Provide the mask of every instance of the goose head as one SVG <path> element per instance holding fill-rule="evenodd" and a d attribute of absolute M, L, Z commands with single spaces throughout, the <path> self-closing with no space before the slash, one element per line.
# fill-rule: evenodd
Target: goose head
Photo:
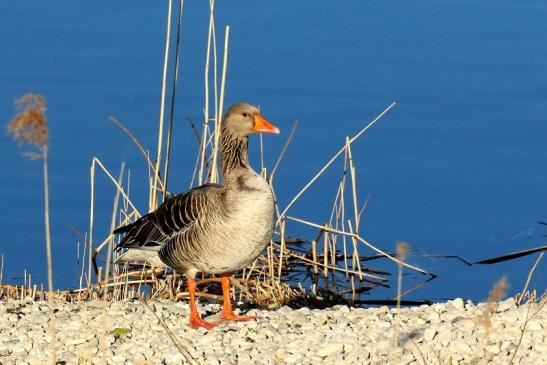
<path fill-rule="evenodd" d="M 238 103 L 231 106 L 225 115 L 223 123 L 223 128 L 230 131 L 237 136 L 243 138 L 256 133 L 267 133 L 278 134 L 280 133 L 279 129 L 267 120 L 261 115 L 259 110 L 256 106 L 246 103 Z"/>

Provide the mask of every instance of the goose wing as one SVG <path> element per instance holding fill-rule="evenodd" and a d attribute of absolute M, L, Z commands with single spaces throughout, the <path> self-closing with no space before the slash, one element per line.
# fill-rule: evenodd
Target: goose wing
<path fill-rule="evenodd" d="M 117 246 L 117 249 L 129 248 L 134 249 L 152 250 L 156 251 L 160 249 L 168 239 L 176 235 L 184 232 L 190 227 L 204 217 L 206 213 L 215 200 L 219 199 L 221 186 L 217 184 L 206 184 L 173 197 L 167 200 L 154 211 L 140 218 L 136 221 L 128 225 L 117 228 L 113 233 L 118 234 L 125 233 L 125 236 Z"/>

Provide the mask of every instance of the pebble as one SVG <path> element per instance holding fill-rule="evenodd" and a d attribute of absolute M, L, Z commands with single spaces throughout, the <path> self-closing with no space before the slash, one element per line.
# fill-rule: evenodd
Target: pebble
<path fill-rule="evenodd" d="M 461 341 L 458 341 L 454 343 L 454 350 L 455 348 L 456 352 L 466 354 L 468 355 L 473 353 L 473 348 L 472 350 L 471 346 L 466 343 Z"/>
<path fill-rule="evenodd" d="M 434 338 L 437 333 L 437 326 L 433 327 L 430 327 L 425 329 L 423 336 L 425 341 L 427 342 L 431 342 Z"/>
<path fill-rule="evenodd" d="M 398 310 L 384 306 L 373 308 L 354 308 L 338 306 L 323 310 L 305 308 L 295 309 L 284 306 L 275 311 L 253 310 L 249 313 L 261 317 L 259 321 L 222 324 L 211 331 L 190 329 L 187 324 L 189 312 L 187 304 L 160 300 L 149 303 L 180 343 L 198 364 L 380 364 L 415 364 L 424 362 L 462 364 L 473 363 L 488 364 L 508 363 L 516 350 L 515 364 L 547 364 L 547 310 L 540 311 L 528 322 L 519 350 L 517 347 L 528 308 L 524 305 L 518 306 L 512 298 L 499 303 L 492 314 L 489 328 L 483 328 L 477 318 L 485 308 L 484 304 L 477 305 L 457 298 L 449 302 Z M 58 362 L 69 364 L 87 363 L 97 365 L 120 364 L 173 364 L 188 363 L 187 357 L 179 352 L 162 325 L 148 308 L 138 301 L 112 302 L 93 301 L 81 303 L 56 303 Z M 49 363 L 49 307 L 43 302 L 13 301 L 0 302 L 0 365 Z M 207 312 L 208 320 L 218 320 L 219 304 L 200 305 L 202 313 Z M 534 304 L 530 309 L 533 314 L 539 307 Z"/>
<path fill-rule="evenodd" d="M 457 298 L 452 301 L 452 303 L 453 307 L 458 310 L 464 310 L 464 304 L 463 299 L 459 298 Z"/>
<path fill-rule="evenodd" d="M 532 320 L 530 320 L 527 324 L 526 329 L 532 331 L 542 331 L 544 327 L 540 322 L 534 319 Z"/>
<path fill-rule="evenodd" d="M 326 344 L 320 348 L 317 354 L 322 357 L 326 357 L 330 355 L 339 353 L 343 351 L 344 347 L 343 343 L 338 343 L 334 343 Z"/>
<path fill-rule="evenodd" d="M 516 303 L 514 299 L 515 298 L 510 298 L 506 300 L 498 303 L 497 310 L 497 312 L 504 312 L 511 309 L 516 307 Z"/>

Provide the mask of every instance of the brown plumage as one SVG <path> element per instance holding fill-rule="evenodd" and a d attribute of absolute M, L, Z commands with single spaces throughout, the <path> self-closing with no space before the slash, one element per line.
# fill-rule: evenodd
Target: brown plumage
<path fill-rule="evenodd" d="M 244 316 L 236 316 L 233 312 L 229 298 L 230 274 L 252 263 L 261 253 L 272 237 L 274 221 L 274 204 L 272 191 L 266 181 L 251 168 L 248 161 L 248 135 L 255 133 L 279 133 L 279 130 L 265 119 L 256 107 L 246 103 L 240 103 L 232 106 L 227 112 L 223 121 L 221 133 L 221 168 L 223 176 L 223 184 L 206 184 L 169 199 L 154 211 L 142 217 L 132 224 L 116 229 L 114 233 L 127 233 L 117 247 L 120 248 L 150 250 L 157 251 L 162 262 L 178 272 L 187 276 L 191 311 L 190 326 L 211 328 L 218 324 L 204 321 L 200 318 L 195 305 L 195 275 L 199 272 L 220 274 L 224 298 L 224 305 L 221 317 L 228 320 L 248 320 L 253 318 Z"/>

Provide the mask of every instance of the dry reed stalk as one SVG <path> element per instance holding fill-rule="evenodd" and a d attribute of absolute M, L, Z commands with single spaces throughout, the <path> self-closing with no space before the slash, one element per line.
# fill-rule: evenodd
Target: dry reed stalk
<path fill-rule="evenodd" d="M 187 348 L 190 348 L 190 344 L 185 341 L 184 342 L 174 334 L 168 327 L 165 323 L 163 319 L 159 317 L 155 311 L 151 307 L 147 301 L 144 301 L 145 306 L 151 311 L 162 326 L 175 346 L 181 354 L 189 363 L 193 364 L 197 364 L 193 356 L 192 357 Z"/>
<path fill-rule="evenodd" d="M 82 257 L 80 261 L 81 263 L 81 271 L 79 279 L 79 288 L 82 289 L 83 283 L 84 274 L 85 266 L 85 259 L 87 244 L 87 232 L 86 235 L 84 237 L 84 242 L 82 252 Z"/>
<path fill-rule="evenodd" d="M 355 167 L 353 163 L 353 159 L 351 150 L 351 146 L 350 142 L 349 137 L 346 137 L 346 141 L 347 159 L 348 161 L 351 180 L 351 190 L 353 202 L 354 217 L 355 227 L 354 233 L 359 235 L 359 218 L 357 198 L 357 191 L 356 184 L 357 186 L 356 176 L 356 172 Z"/>
<path fill-rule="evenodd" d="M 323 243 L 323 273 L 325 278 L 329 277 L 328 276 L 328 267 L 329 269 L 328 260 L 328 228 L 329 228 L 328 224 L 324 224 L 325 231 Z"/>
<path fill-rule="evenodd" d="M 333 232 L 338 234 L 345 235 L 350 237 L 354 237 L 358 240 L 379 254 L 395 262 L 395 263 L 399 263 L 403 266 L 409 268 L 418 272 L 422 274 L 432 276 L 432 274 L 420 268 L 413 265 L 407 264 L 409 263 L 399 261 L 397 258 L 392 256 L 368 242 L 358 235 L 350 232 L 347 232 L 331 228 L 328 228 L 327 231 Z M 301 219 L 295 217 L 287 216 L 286 218 L 290 220 L 321 229 L 325 229 L 325 227 L 318 224 Z"/>
<path fill-rule="evenodd" d="M 539 303 L 538 307 L 535 312 L 531 315 L 530 314 L 530 310 L 533 303 L 531 302 L 528 303 L 528 306 L 525 320 L 522 329 L 521 327 L 521 332 L 520 337 L 512 357 L 510 361 L 509 360 L 509 364 L 513 364 L 514 360 L 519 349 L 522 343 L 522 340 L 528 324 L 530 320 L 532 320 L 543 308 L 547 303 L 547 300 L 543 300 Z"/>
<path fill-rule="evenodd" d="M 213 66 L 213 70 L 214 110 L 214 114 L 215 128 L 214 133 L 211 134 L 211 138 L 210 142 L 213 150 L 218 148 L 218 144 L 213 144 L 213 140 L 217 134 L 217 132 L 220 133 L 220 129 L 216 129 L 217 125 L 216 121 L 222 117 L 219 104 L 219 100 L 218 67 L 218 56 L 217 52 L 216 31 L 214 19 L 214 8 L 215 2 L 214 0 L 210 0 L 210 7 L 212 23 L 211 22 L 212 32 Z M 208 161 L 209 165 L 208 178 L 210 181 L 212 170 L 211 172 L 213 157 L 211 152 L 210 162 Z"/>
<path fill-rule="evenodd" d="M 284 220 L 283 219 L 280 225 L 280 235 L 281 239 L 280 246 L 281 247 L 279 256 L 278 273 L 277 280 L 281 282 L 283 263 L 283 252 L 284 252 L 286 248 L 285 235 L 286 221 Z"/>
<path fill-rule="evenodd" d="M 94 158 L 91 165 L 90 170 L 90 212 L 89 227 L 88 256 L 88 269 L 87 280 L 88 278 L 87 287 L 91 289 L 91 279 L 92 261 L 93 239 L 93 234 L 94 212 L 94 191 L 95 169 L 95 158 Z"/>
<path fill-rule="evenodd" d="M 158 135 L 158 142 L 155 169 L 156 173 L 160 171 L 164 128 L 164 122 L 165 104 L 167 81 L 167 75 L 169 59 L 170 40 L 172 11 L 172 0 L 168 0 L 168 7 L 166 31 L 166 37 L 163 70 L 162 81 L 159 122 Z M 151 211 L 156 209 L 158 205 L 157 200 L 158 182 L 159 178 L 158 174 L 154 174 L 154 181 L 151 189 L 152 191 L 152 197 L 150 209 Z"/>
<path fill-rule="evenodd" d="M 534 273 L 535 269 L 536 269 L 538 264 L 541 260 L 543 257 L 544 253 L 542 251 L 538 256 L 528 274 L 524 287 L 520 293 L 516 295 L 516 304 L 520 306 L 522 299 L 527 291 L 530 282 Z"/>
<path fill-rule="evenodd" d="M 259 148 L 260 154 L 261 172 L 264 171 L 265 171 L 264 156 L 263 139 L 263 135 L 261 134 L 259 134 Z M 266 176 L 263 177 L 267 178 Z"/>
<path fill-rule="evenodd" d="M 0 256 L 1 256 L 0 263 L 0 289 L 2 286 L 3 280 L 4 262 L 4 255 L 3 252 Z M 1 297 L 1 292 L 0 294 L 0 299 Z"/>
<path fill-rule="evenodd" d="M 206 145 L 206 141 L 209 129 L 209 74 L 210 54 L 212 38 L 213 27 L 214 21 L 213 14 L 214 4 L 214 0 L 210 0 L 210 15 L 208 33 L 208 39 L 207 46 L 205 63 L 204 80 L 204 90 L 205 94 L 204 109 L 204 116 L 202 138 L 200 146 L 200 152 L 199 156 L 200 160 L 199 165 L 198 181 L 198 185 L 202 185 L 204 182 L 203 175 L 204 169 Z"/>
<path fill-rule="evenodd" d="M 528 306 L 524 323 L 521 329 L 521 332 L 517 346 L 509 363 L 512 364 L 521 345 L 527 325 L 532 318 L 540 312 L 547 302 L 547 298 L 544 293 L 543 297 L 539 301 L 538 309 L 536 311 L 531 317 L 530 312 L 531 307 L 534 301 L 529 294 Z M 526 282 L 524 287 L 522 291 L 518 293 L 515 299 L 517 305 L 520 305 L 522 300 L 527 292 L 527 289 L 536 268 L 539 263 L 543 257 L 544 253 L 542 252 L 538 256 L 528 274 Z"/>
<path fill-rule="evenodd" d="M 311 178 L 308 182 L 293 198 L 281 214 L 278 219 L 278 221 L 287 214 L 288 211 L 292 206 L 300 197 L 328 168 L 346 149 L 345 145 L 320 169 L 318 173 Z M 391 104 L 375 118 L 370 122 L 360 131 L 349 140 L 350 144 L 354 142 L 357 139 L 379 120 L 397 104 L 394 102 Z"/>
<path fill-rule="evenodd" d="M 353 249 L 354 249 L 352 257 L 352 265 L 353 270 L 358 272 L 360 273 L 362 272 L 358 253 L 357 243 L 356 239 L 353 235 L 352 237 Z M 354 235 L 352 224 L 350 220 L 348 220 L 348 226 L 350 233 Z M 362 277 L 360 274 L 360 278 L 362 281 Z"/>
<path fill-rule="evenodd" d="M 210 138 L 207 143 L 207 137 L 213 138 L 215 133 L 211 134 L 209 127 L 209 104 L 210 100 L 209 93 L 209 73 L 211 54 L 211 48 L 213 51 L 213 65 L 214 109 L 215 132 L 216 130 L 216 122 L 218 118 L 218 94 L 217 71 L 217 59 L 216 36 L 214 17 L 214 0 L 210 0 L 209 3 L 210 11 L 207 48 L 206 55 L 204 75 L 205 90 L 204 117 L 202 137 L 200 148 L 200 161 L 198 177 L 198 184 L 201 185 L 209 178 L 204 177 L 204 171 L 207 165 L 206 148 L 212 143 Z M 210 179 L 210 170 L 208 176 Z M 212 147 L 214 150 L 215 146 Z"/>
<path fill-rule="evenodd" d="M 49 189 L 48 166 L 48 132 L 47 119 L 45 115 L 46 105 L 45 99 L 42 95 L 32 94 L 25 94 L 15 102 L 17 113 L 8 125 L 8 131 L 13 135 L 16 140 L 33 145 L 38 149 L 38 153 L 34 152 L 27 154 L 30 159 L 42 159 L 44 190 L 44 214 L 48 280 L 48 300 L 50 308 L 51 356 L 52 363 L 56 364 L 56 334 L 53 295 L 53 270 L 49 210 Z"/>
<path fill-rule="evenodd" d="M 397 318 L 395 319 L 398 325 L 396 328 L 396 338 L 397 346 L 400 346 L 399 342 L 400 334 L 399 329 L 405 330 L 403 322 L 400 317 L 401 313 L 400 311 L 401 299 L 403 295 L 402 290 L 403 266 L 398 263 L 397 288 Z M 406 261 L 409 252 L 410 246 L 407 242 L 398 242 L 396 245 L 396 253 L 397 257 L 401 263 Z M 408 341 L 409 339 L 418 352 L 422 360 L 424 365 L 428 363 L 418 344 L 413 340 L 411 333 L 408 337 Z"/>
<path fill-rule="evenodd" d="M 329 270 L 338 272 L 343 273 L 348 273 L 352 275 L 357 275 L 357 276 L 361 275 L 365 277 L 370 277 L 368 278 L 384 281 L 385 279 L 379 276 L 367 273 L 355 271 L 350 269 L 346 270 L 342 268 L 335 266 L 326 265 L 322 263 L 317 259 L 309 259 L 301 255 L 290 252 L 288 252 L 284 255 L 288 256 L 293 257 L 301 261 L 309 264 L 313 266 L 321 267 L 325 270 Z"/>
<path fill-rule="evenodd" d="M 114 237 L 110 233 L 108 241 L 108 251 L 106 257 L 105 280 L 107 282 L 109 281 L 110 271 L 110 262 L 112 258 L 113 247 L 114 241 Z M 121 191 L 117 190 L 116 191 L 114 199 L 112 216 L 111 221 L 110 232 L 114 231 L 116 223 L 116 215 L 118 208 L 120 192 Z M 123 177 L 125 165 L 126 164 L 122 163 L 118 180 L 118 185 L 121 185 Z M 104 299 L 107 300 L 107 289 L 104 292 Z"/>
<path fill-rule="evenodd" d="M 344 170 L 341 181 L 340 181 L 335 199 L 333 205 L 333 209 L 331 213 L 331 225 L 333 225 L 335 229 L 345 230 L 345 199 L 344 194 L 345 190 L 347 158 L 347 152 L 346 154 L 344 165 Z M 342 234 L 342 240 L 344 260 L 344 267 L 347 271 L 348 267 L 348 262 L 347 245 L 346 236 Z M 333 219 L 335 219 L 334 224 L 332 224 Z M 352 280 L 352 288 L 353 286 L 353 278 Z M 348 276 L 346 273 L 346 279 Z"/>
<path fill-rule="evenodd" d="M 405 242 L 399 242 L 396 246 L 396 250 L 397 256 L 400 262 L 405 262 L 409 251 L 409 244 Z M 402 282 L 403 266 L 400 264 L 398 264 L 398 268 L 397 291 L 397 311 L 399 314 L 400 308 L 402 286 Z"/>
<path fill-rule="evenodd" d="M 152 170 L 156 174 L 158 173 L 155 169 L 154 163 L 150 160 L 149 153 L 142 145 L 127 127 L 114 117 L 109 116 L 109 120 L 111 121 L 127 135 L 141 153 L 146 161 L 148 165 L 149 171 Z M 164 189 L 163 183 L 161 179 L 157 181 L 160 185 L 160 189 Z"/>
<path fill-rule="evenodd" d="M 137 218 L 141 216 L 141 215 L 139 211 L 133 203 L 126 192 L 123 188 L 104 165 L 97 157 L 93 157 L 92 163 L 93 169 L 96 163 L 103 171 L 118 190 L 127 203 L 127 204 L 131 206 L 131 207 L 137 215 Z"/>
<path fill-rule="evenodd" d="M 271 186 L 272 186 L 273 179 L 276 172 L 283 158 L 284 157 L 290 143 L 291 143 L 292 139 L 294 136 L 296 129 L 298 125 L 298 121 L 295 121 L 286 141 L 273 167 L 268 179 Z"/>
<path fill-rule="evenodd" d="M 172 90 L 169 123 L 166 145 L 166 155 L 164 169 L 163 197 L 164 202 L 167 196 L 167 188 L 169 172 L 169 165 L 171 150 L 171 143 L 174 120 L 174 111 L 176 96 L 176 87 L 178 79 L 180 58 L 180 45 L 182 22 L 184 0 L 179 0 L 179 8 L 177 28 L 177 32 L 175 54 L 175 64 L 174 69 Z"/>
<path fill-rule="evenodd" d="M 219 181 L 218 170 L 217 164 L 219 153 L 220 134 L 221 128 L 221 117 L 223 114 L 223 109 L 225 89 L 226 76 L 228 59 L 228 55 L 229 37 L 230 27 L 226 25 L 225 33 L 224 54 L 222 72 L 221 85 L 220 92 L 220 96 L 218 104 L 219 111 L 216 116 L 215 125 L 215 138 L 213 156 L 212 164 L 211 169 L 211 182 L 215 183 Z"/>
<path fill-rule="evenodd" d="M 312 246 L 311 248 L 312 252 L 312 256 L 314 272 L 316 274 L 318 274 L 317 253 L 317 242 L 314 240 L 312 240 Z"/>

